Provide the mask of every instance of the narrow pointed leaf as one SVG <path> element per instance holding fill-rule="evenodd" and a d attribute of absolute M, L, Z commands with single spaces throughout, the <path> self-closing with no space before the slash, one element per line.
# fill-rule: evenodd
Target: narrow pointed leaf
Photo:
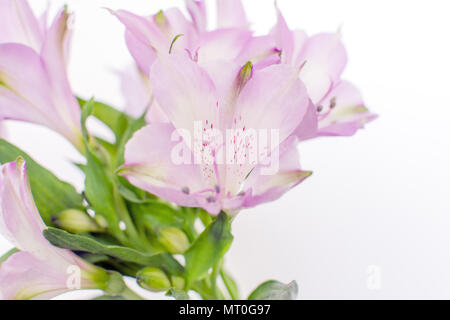
<path fill-rule="evenodd" d="M 59 229 L 53 228 L 49 228 L 43 231 L 46 239 L 56 246 L 74 251 L 86 252 L 99 255 L 106 255 L 120 260 L 145 266 L 149 266 L 161 268 L 165 270 L 171 274 L 178 275 L 182 273 L 183 269 L 181 265 L 167 253 L 157 254 L 146 254 L 130 248 L 116 245 L 107 245 L 100 242 L 91 237 L 84 235 L 75 235 Z"/>

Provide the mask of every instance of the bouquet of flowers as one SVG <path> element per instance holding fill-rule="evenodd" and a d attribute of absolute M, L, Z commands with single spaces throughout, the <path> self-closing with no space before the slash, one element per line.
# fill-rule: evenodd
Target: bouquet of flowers
<path fill-rule="evenodd" d="M 123 112 L 96 100 L 84 100 L 73 93 L 67 77 L 67 64 L 73 27 L 72 15 L 66 5 L 49 23 L 45 14 L 37 18 L 25 0 L 0 0 L 0 118 L 35 123 L 52 129 L 66 138 L 85 157 L 85 162 L 75 164 L 85 175 L 84 189 L 79 193 L 71 184 L 62 181 L 17 147 L 0 139 L 0 231 L 16 248 L 0 257 L 0 299 L 48 299 L 72 290 L 101 289 L 105 294 L 97 299 L 142 299 L 124 283 L 123 277 L 133 277 L 141 287 L 153 292 L 163 292 L 176 299 L 187 299 L 199 296 L 203 299 L 240 299 L 237 283 L 225 268 L 225 256 L 233 241 L 232 228 L 233 218 L 245 209 L 276 200 L 310 176 L 311 172 L 300 168 L 298 146 L 303 141 L 326 136 L 351 136 L 376 116 L 365 107 L 357 87 L 340 78 L 348 59 L 339 33 L 308 35 L 300 30 L 291 30 L 277 7 L 277 23 L 268 34 L 256 36 L 250 29 L 243 6 L 239 0 L 217 0 L 218 24 L 216 29 L 208 30 L 204 0 L 186 0 L 188 18 L 176 7 L 149 16 L 140 16 L 124 10 L 110 11 L 126 29 L 126 43 L 137 67 L 124 75 L 123 90 L 131 105 Z M 297 292 L 295 280 L 287 285 L 271 279 L 256 288 L 247 299 L 295 299 Z M 113 142 L 97 136 L 86 127 L 88 117 L 94 117 L 110 128 L 116 137 Z"/>

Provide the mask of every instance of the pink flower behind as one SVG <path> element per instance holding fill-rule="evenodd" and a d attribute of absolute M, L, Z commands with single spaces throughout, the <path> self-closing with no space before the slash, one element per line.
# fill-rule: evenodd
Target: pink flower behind
<path fill-rule="evenodd" d="M 0 299 L 47 299 L 74 289 L 100 289 L 104 286 L 108 276 L 105 271 L 86 262 L 71 252 L 54 247 L 45 239 L 42 233 L 46 227 L 39 214 L 33 200 L 27 176 L 25 163 L 21 158 L 14 162 L 8 163 L 0 167 L 0 232 L 20 251 L 12 255 L 0 265 Z M 80 271 L 79 288 L 71 287 L 69 280 L 72 271 Z"/>
<path fill-rule="evenodd" d="M 278 21 L 272 32 L 274 42 L 281 52 L 282 63 L 289 64 L 301 69 L 300 77 L 307 87 L 308 93 L 316 108 L 319 125 L 318 136 L 346 136 L 355 134 L 357 130 L 363 128 L 364 124 L 376 118 L 365 106 L 358 90 L 355 86 L 348 82 L 341 80 L 341 76 L 347 64 L 347 53 L 341 41 L 339 34 L 319 34 L 309 37 L 301 30 L 291 31 L 278 8 Z"/>
<path fill-rule="evenodd" d="M 220 21 L 218 30 L 207 31 L 207 21 L 206 10 L 204 1 L 186 0 L 186 6 L 191 20 L 186 18 L 178 8 L 171 8 L 148 17 L 140 16 L 124 10 L 110 11 L 126 26 L 126 42 L 129 50 L 141 72 L 142 76 L 139 80 L 141 84 L 134 82 L 139 88 L 147 88 L 146 94 L 142 95 L 142 100 L 139 104 L 134 97 L 133 102 L 127 104 L 126 110 L 130 115 L 141 114 L 149 107 L 148 102 L 152 94 L 151 83 L 147 82 L 151 67 L 156 60 L 158 54 L 166 54 L 170 51 L 171 53 L 188 57 L 202 65 L 211 61 L 231 60 L 241 58 L 241 53 L 247 45 L 251 38 L 251 33 L 248 29 L 245 14 L 239 0 L 227 1 L 218 1 L 219 8 L 218 12 Z M 147 118 L 148 122 L 157 122 L 165 118 L 159 106 L 152 99 L 152 103 Z M 133 93 L 126 82 L 131 74 L 128 70 L 121 79 L 123 92 L 126 97 Z M 126 98 L 129 103 L 131 98 Z M 248 60 L 241 62 L 246 64 Z"/>
<path fill-rule="evenodd" d="M 14 32 L 0 32 L 4 36 L 2 40 L 7 42 L 0 43 L 0 120 L 10 119 L 34 123 L 49 127 L 64 136 L 79 150 L 83 150 L 80 123 L 81 112 L 77 101 L 72 92 L 66 73 L 68 46 L 68 40 L 70 36 L 69 24 L 70 14 L 64 9 L 59 12 L 52 24 L 48 29 L 43 30 L 37 19 L 33 16 L 30 9 L 25 1 L 19 0 L 15 1 L 1 1 L 2 5 L 8 4 L 4 11 L 0 11 L 0 17 L 4 16 L 15 21 L 19 19 L 16 23 L 24 28 L 14 28 Z"/>

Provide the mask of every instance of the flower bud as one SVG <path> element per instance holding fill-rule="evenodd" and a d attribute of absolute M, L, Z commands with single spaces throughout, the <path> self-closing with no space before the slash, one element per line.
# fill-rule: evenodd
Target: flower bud
<path fill-rule="evenodd" d="M 251 62 L 250 61 L 246 63 L 241 69 L 238 76 L 237 83 L 238 91 L 242 90 L 246 83 L 252 78 L 253 74 L 253 66 Z"/>
<path fill-rule="evenodd" d="M 151 267 L 147 267 L 139 271 L 136 276 L 137 281 L 139 285 L 145 289 L 153 292 L 157 292 L 169 290 L 172 286 L 170 281 L 166 274 L 162 270 L 158 268 Z"/>
<path fill-rule="evenodd" d="M 164 246 L 167 251 L 172 254 L 182 254 L 189 248 L 190 244 L 188 239 L 185 233 L 181 230 L 177 228 L 173 227 L 168 227 L 158 231 L 157 238 L 160 244 Z"/>
<path fill-rule="evenodd" d="M 176 276 L 172 276 L 171 279 L 172 285 L 175 289 L 180 290 L 184 290 L 185 285 L 185 281 L 184 278 Z"/>
<path fill-rule="evenodd" d="M 103 230 L 89 215 L 82 211 L 74 209 L 63 210 L 57 217 L 54 217 L 53 222 L 58 226 L 63 229 L 73 233 L 99 232 L 102 232 Z"/>

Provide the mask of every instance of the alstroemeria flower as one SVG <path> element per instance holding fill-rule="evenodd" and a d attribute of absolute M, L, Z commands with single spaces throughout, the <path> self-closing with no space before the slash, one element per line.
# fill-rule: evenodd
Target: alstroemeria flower
<path fill-rule="evenodd" d="M 33 199 L 28 180 L 25 163 L 21 158 L 14 162 L 8 163 L 0 167 L 0 232 L 20 251 L 12 255 L 4 262 L 0 264 L 0 299 L 48 299 L 74 289 L 102 289 L 108 279 L 108 274 L 103 270 L 88 263 L 69 251 L 54 247 L 45 239 L 42 233 L 46 227 L 40 216 Z M 80 275 L 79 279 L 71 279 L 71 274 Z"/>
<path fill-rule="evenodd" d="M 305 179 L 311 173 L 300 170 L 296 147 L 296 138 L 291 136 L 307 114 L 310 103 L 305 87 L 298 78 L 298 70 L 286 65 L 275 65 L 261 70 L 253 69 L 249 63 L 243 67 L 228 61 L 200 66 L 189 58 L 178 55 L 161 56 L 152 68 L 150 76 L 155 98 L 171 123 L 153 123 L 137 132 L 126 146 L 125 165 L 120 171 L 132 184 L 179 205 L 191 207 L 201 207 L 214 215 L 223 210 L 233 213 L 245 208 L 278 198 L 286 191 Z M 276 161 L 277 168 L 266 176 L 262 174 L 270 164 L 265 161 L 269 159 Z M 256 135 L 265 132 L 270 138 L 270 143 Z M 263 161 L 250 161 L 255 156 L 262 156 Z M 271 135 L 274 130 L 277 134 L 276 138 Z M 178 161 L 181 153 L 184 161 Z"/>
<path fill-rule="evenodd" d="M 3 1 L 2 4 L 10 4 L 9 11 L 1 11 L 0 16 L 14 17 L 16 13 L 18 21 L 23 27 L 22 32 L 19 28 L 16 34 L 12 34 L 4 39 L 10 42 L 0 44 L 0 121 L 9 119 L 30 122 L 46 126 L 65 136 L 78 150 L 83 150 L 80 123 L 81 110 L 78 103 L 72 92 L 66 73 L 67 40 L 70 35 L 69 24 L 70 14 L 64 9 L 60 11 L 50 27 L 44 33 L 37 25 L 38 21 L 31 13 L 25 1 Z M 24 41 L 22 33 L 31 37 L 28 42 Z M 32 35 L 29 30 L 35 30 Z"/>
<path fill-rule="evenodd" d="M 134 98 L 127 98 L 127 102 L 126 111 L 132 115 L 141 114 L 151 105 L 150 111 L 147 118 L 148 122 L 157 122 L 161 120 L 162 111 L 152 98 L 152 89 L 145 77 L 148 77 L 151 67 L 157 58 L 158 53 L 168 54 L 169 50 L 173 54 L 188 56 L 201 64 L 213 61 L 240 59 L 242 63 L 252 60 L 251 52 L 247 50 L 243 53 L 251 41 L 251 32 L 247 29 L 248 23 L 240 0 L 218 0 L 218 30 L 207 31 L 207 22 L 206 9 L 204 1 L 186 0 L 186 6 L 190 16 L 189 21 L 178 8 L 171 8 L 148 17 L 140 16 L 124 10 L 110 11 L 126 26 L 126 42 L 130 52 L 142 73 L 139 77 L 142 84 L 137 84 L 139 88 L 147 87 L 147 93 L 142 96 L 141 102 Z M 131 86 L 125 82 L 129 80 L 129 71 L 122 78 L 125 97 L 133 93 Z"/>
<path fill-rule="evenodd" d="M 2 0 L 0 3 L 0 43 L 20 43 L 28 46 L 32 48 L 37 52 L 40 52 L 45 38 L 46 28 L 46 12 L 39 20 L 34 14 L 27 1 L 25 0 Z"/>
<path fill-rule="evenodd" d="M 376 118 L 365 106 L 357 88 L 348 82 L 341 80 L 341 76 L 347 63 L 347 54 L 338 33 L 332 34 L 320 34 L 310 37 L 300 30 L 291 31 L 278 8 L 278 21 L 272 33 L 276 45 L 281 53 L 282 63 L 289 64 L 302 69 L 300 77 L 307 88 L 309 96 L 316 107 L 317 116 L 319 120 L 318 129 L 318 135 L 331 135 L 347 136 L 355 134 L 358 129 L 363 128 L 364 124 Z"/>

